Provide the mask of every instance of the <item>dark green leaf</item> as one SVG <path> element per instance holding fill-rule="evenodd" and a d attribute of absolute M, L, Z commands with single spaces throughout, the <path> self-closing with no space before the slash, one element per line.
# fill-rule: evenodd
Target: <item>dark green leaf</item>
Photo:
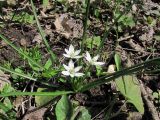
<path fill-rule="evenodd" d="M 91 120 L 91 116 L 88 111 L 85 107 L 82 107 L 80 111 L 80 113 L 77 119 L 78 120 Z"/>
<path fill-rule="evenodd" d="M 56 106 L 55 111 L 57 119 L 58 120 L 70 120 L 72 113 L 72 107 L 71 103 L 68 98 L 67 95 L 63 95 L 59 101 L 58 102 Z"/>
<path fill-rule="evenodd" d="M 35 100 L 37 107 L 43 106 L 44 105 L 52 100 L 55 96 L 35 96 Z M 38 88 L 37 91 L 38 92 L 49 91 L 47 89 L 43 88 Z"/>
<path fill-rule="evenodd" d="M 134 75 L 125 75 L 127 76 L 120 77 L 115 80 L 118 90 L 125 96 L 128 101 L 134 105 L 137 109 L 137 110 L 143 114 L 144 112 L 144 108 L 142 99 L 141 94 L 140 87 L 138 81 Z"/>

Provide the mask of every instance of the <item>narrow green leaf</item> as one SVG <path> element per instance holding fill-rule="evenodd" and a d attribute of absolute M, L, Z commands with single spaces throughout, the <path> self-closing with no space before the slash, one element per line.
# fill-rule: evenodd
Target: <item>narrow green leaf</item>
<path fill-rule="evenodd" d="M 44 41 L 45 44 L 48 52 L 51 54 L 52 61 L 54 61 L 58 58 L 56 56 L 51 49 L 45 37 L 45 34 L 41 27 L 40 23 L 39 22 L 35 8 L 35 7 L 32 0 L 31 0 L 31 4 L 32 8 L 35 18 L 37 25 L 39 31 L 43 41 Z"/>
<path fill-rule="evenodd" d="M 26 78 L 30 80 L 37 81 L 34 77 L 33 79 L 32 77 L 22 73 L 18 72 L 15 71 L 4 67 L 0 66 L 0 69 L 7 72 L 20 76 L 24 78 Z"/>
<path fill-rule="evenodd" d="M 126 68 L 111 74 L 103 76 L 94 81 L 87 84 L 82 85 L 84 86 L 79 87 L 79 90 L 77 91 L 85 91 L 97 86 L 104 84 L 107 82 L 111 81 L 119 77 L 130 74 L 137 72 L 139 72 L 139 71 L 147 68 L 151 66 L 155 66 L 160 65 L 160 58 L 158 57 L 159 58 L 155 58 L 144 62 L 133 66 L 128 68 Z"/>
<path fill-rule="evenodd" d="M 117 70 L 118 72 L 121 68 L 121 60 L 120 55 L 116 53 L 114 57 L 114 58 L 116 65 Z"/>
<path fill-rule="evenodd" d="M 63 95 L 59 101 L 58 102 L 55 109 L 56 116 L 57 120 L 70 120 L 72 113 L 73 109 L 72 111 L 72 107 L 71 103 L 68 98 L 67 95 Z"/>
<path fill-rule="evenodd" d="M 58 72 L 58 71 L 54 69 L 51 69 L 44 71 L 42 74 L 43 77 L 47 78 L 51 78 L 55 76 Z"/>
<path fill-rule="evenodd" d="M 74 93 L 71 91 L 55 91 L 53 92 L 14 92 L 4 93 L 0 94 L 0 97 L 16 96 L 22 96 L 29 95 L 32 96 L 30 95 L 39 96 L 56 96 L 68 94 Z"/>
<path fill-rule="evenodd" d="M 49 58 L 45 64 L 44 67 L 47 71 L 52 65 L 52 62 L 50 58 Z"/>
<path fill-rule="evenodd" d="M 115 80 L 118 90 L 125 96 L 128 101 L 134 105 L 137 109 L 137 110 L 143 114 L 144 112 L 144 108 L 142 99 L 141 94 L 140 87 L 138 81 L 134 75 L 125 75 L 127 76 L 120 77 Z"/>

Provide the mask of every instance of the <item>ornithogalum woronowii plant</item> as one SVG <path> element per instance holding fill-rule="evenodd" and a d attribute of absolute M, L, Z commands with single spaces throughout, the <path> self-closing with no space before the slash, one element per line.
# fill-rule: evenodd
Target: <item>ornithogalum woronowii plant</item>
<path fill-rule="evenodd" d="M 105 64 L 104 62 L 100 62 L 99 63 L 98 58 L 101 56 L 97 55 L 93 57 L 92 58 L 90 54 L 87 50 L 85 53 L 81 53 L 81 52 L 80 48 L 79 50 L 75 50 L 74 46 L 71 44 L 68 49 L 65 49 L 65 53 L 63 54 L 66 59 L 67 57 L 68 63 L 68 65 L 64 64 L 63 65 L 63 66 L 65 70 L 62 71 L 62 73 L 65 77 L 66 75 L 68 80 L 69 78 L 69 82 L 72 84 L 72 88 L 73 87 L 75 91 L 77 87 L 77 85 L 82 85 L 81 82 L 86 79 L 84 78 L 88 75 L 84 75 L 89 71 L 89 69 L 91 73 L 92 72 L 90 68 L 90 66 L 101 66 Z M 80 57 L 82 60 L 79 62 Z"/>

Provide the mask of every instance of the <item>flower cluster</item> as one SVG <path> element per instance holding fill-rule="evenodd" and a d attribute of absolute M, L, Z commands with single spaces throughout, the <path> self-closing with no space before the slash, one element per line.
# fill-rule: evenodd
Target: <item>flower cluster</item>
<path fill-rule="evenodd" d="M 63 54 L 66 58 L 70 58 L 70 60 L 68 64 L 68 66 L 64 64 L 63 65 L 65 69 L 65 71 L 62 71 L 62 74 L 66 76 L 75 77 L 79 77 L 84 75 L 84 74 L 79 72 L 82 67 L 83 66 L 77 66 L 76 68 L 72 59 L 78 59 L 84 56 L 82 56 L 83 55 L 79 55 L 81 51 L 82 50 L 75 50 L 72 44 L 71 46 L 70 44 L 69 49 L 65 49 L 65 52 L 67 53 Z M 103 65 L 106 63 L 102 62 L 97 62 L 97 61 L 99 57 L 99 55 L 96 55 L 96 56 L 92 58 L 88 51 L 85 53 L 85 58 L 88 62 L 90 65 L 101 66 L 99 65 Z"/>

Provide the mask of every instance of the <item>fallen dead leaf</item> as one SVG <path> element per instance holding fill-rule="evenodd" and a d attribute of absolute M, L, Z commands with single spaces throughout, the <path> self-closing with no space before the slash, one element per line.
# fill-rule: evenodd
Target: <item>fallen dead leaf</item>
<path fill-rule="evenodd" d="M 58 15 L 54 23 L 56 28 L 57 32 L 63 34 L 67 39 L 71 36 L 72 32 L 71 34 L 71 29 L 69 25 L 67 23 L 68 18 L 66 17 L 68 17 L 67 14 L 62 14 L 61 16 L 60 14 L 60 18 Z"/>
<path fill-rule="evenodd" d="M 60 14 L 62 15 L 57 16 L 59 15 L 56 15 L 56 19 L 54 23 L 55 27 L 56 27 L 56 31 L 60 34 L 64 35 L 67 39 L 71 37 L 75 38 L 77 37 L 81 37 L 83 33 L 83 22 L 79 19 L 74 19 L 67 14 Z"/>
<path fill-rule="evenodd" d="M 21 96 L 19 96 L 14 100 L 13 105 L 15 106 L 15 110 L 18 111 L 19 106 L 21 106 L 23 101 L 23 97 Z"/>
<path fill-rule="evenodd" d="M 135 50 L 141 52 L 145 52 L 145 49 L 137 43 L 132 40 L 134 39 L 130 39 L 128 42 L 129 45 Z"/>
<path fill-rule="evenodd" d="M 20 117 L 21 114 L 24 114 L 25 110 L 24 109 L 23 99 L 24 100 L 22 96 L 20 96 L 16 97 L 16 98 L 13 102 L 13 104 L 15 108 L 16 112 L 17 110 L 16 115 L 18 117 Z"/>
<path fill-rule="evenodd" d="M 20 44 L 25 47 L 27 46 L 27 42 L 23 37 L 20 41 Z"/>
<path fill-rule="evenodd" d="M 7 43 L 2 40 L 1 41 L 1 47 L 7 46 Z"/>
<path fill-rule="evenodd" d="M 115 71 L 115 65 L 112 64 L 108 66 L 107 74 L 108 73 L 114 73 Z"/>
<path fill-rule="evenodd" d="M 42 38 L 40 34 L 39 34 L 35 35 L 35 36 L 32 42 L 35 43 L 35 42 L 39 44 L 43 43 L 42 42 Z"/>
<path fill-rule="evenodd" d="M 41 109 L 35 110 L 35 111 L 33 110 L 33 111 L 31 110 L 30 111 L 32 111 L 32 112 L 27 113 L 22 120 L 43 120 L 43 117 L 45 113 L 47 111 L 47 108 L 44 107 L 44 108 L 41 108 Z M 33 108 L 32 108 L 33 109 Z"/>

